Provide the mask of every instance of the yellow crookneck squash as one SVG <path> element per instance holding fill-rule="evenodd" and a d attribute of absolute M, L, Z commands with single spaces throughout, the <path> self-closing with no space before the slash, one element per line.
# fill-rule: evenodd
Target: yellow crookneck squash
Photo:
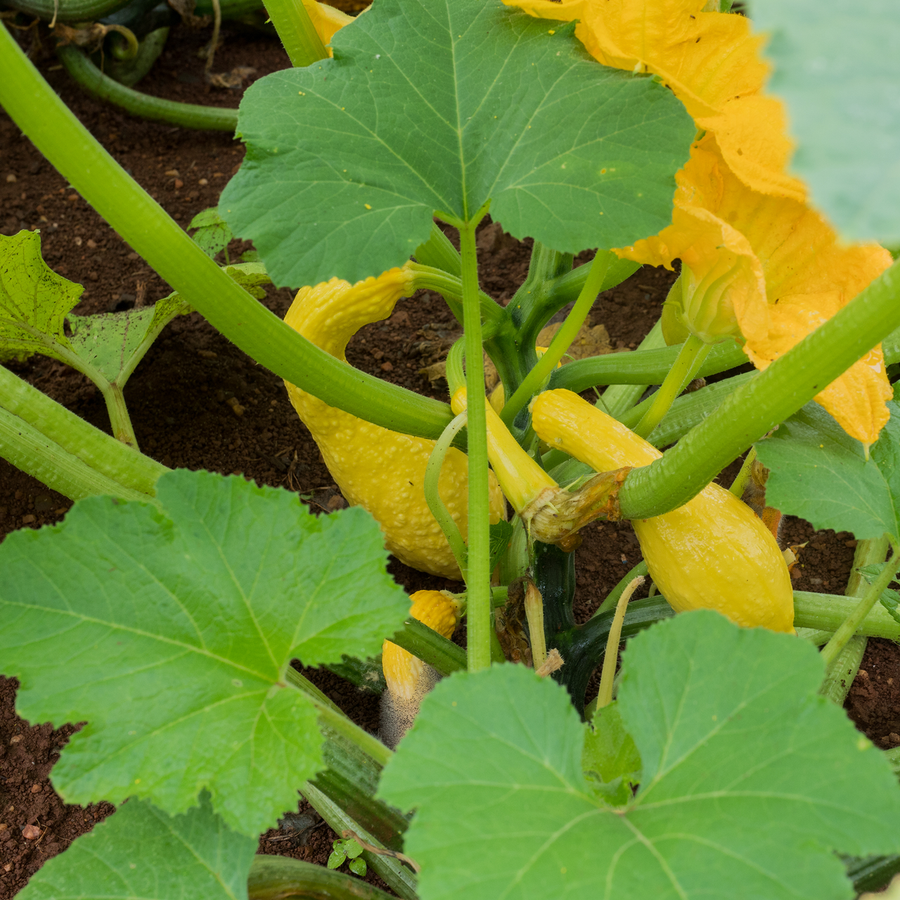
<path fill-rule="evenodd" d="M 793 593 L 787 565 L 772 533 L 747 505 L 723 487 L 711 483 L 684 506 L 657 517 L 632 520 L 650 575 L 664 597 L 677 612 L 701 608 L 715 609 L 739 625 L 750 627 L 760 626 L 781 632 L 793 633 Z M 532 402 L 532 425 L 541 439 L 602 472 L 624 467 L 648 465 L 662 455 L 658 450 L 611 417 L 570 391 L 554 390 L 542 393 Z"/>
<path fill-rule="evenodd" d="M 290 401 L 318 445 L 328 469 L 347 501 L 367 509 L 381 525 L 387 549 L 405 564 L 431 574 L 459 580 L 460 570 L 439 526 L 426 504 L 423 485 L 426 466 L 435 441 L 401 434 L 366 421 L 327 404 L 286 381 Z M 312 287 L 300 288 L 284 321 L 317 346 L 344 362 L 346 345 L 362 326 L 388 318 L 399 299 L 410 295 L 415 291 L 414 275 L 405 265 L 352 285 L 336 278 Z M 467 456 L 453 447 L 445 457 L 438 490 L 465 539 L 467 535 Z M 491 522 L 496 522 L 505 516 L 505 502 L 496 480 L 491 476 Z"/>

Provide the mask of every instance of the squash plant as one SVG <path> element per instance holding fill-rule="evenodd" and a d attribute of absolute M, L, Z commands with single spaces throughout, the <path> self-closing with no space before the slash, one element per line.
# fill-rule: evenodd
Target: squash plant
<path fill-rule="evenodd" d="M 32 721 L 86 721 L 53 770 L 54 786 L 71 802 L 114 801 L 121 809 L 35 875 L 24 897 L 386 896 L 342 874 L 254 854 L 256 836 L 296 804 L 298 789 L 336 831 L 358 840 L 368 864 L 402 897 L 847 897 L 900 867 L 900 792 L 888 760 L 855 732 L 835 704 L 869 634 L 900 639 L 889 587 L 900 564 L 900 416 L 888 374 L 900 358 L 900 276 L 879 241 L 898 243 L 896 155 L 900 126 L 873 97 L 896 80 L 897 23 L 876 4 L 860 11 L 755 0 L 751 12 L 772 35 L 773 91 L 787 98 L 795 157 L 781 102 L 766 92 L 762 39 L 746 19 L 699 0 L 522 0 L 383 0 L 332 37 L 333 59 L 317 59 L 304 7 L 274 0 L 268 8 L 297 68 L 266 77 L 246 93 L 238 123 L 248 158 L 222 196 L 219 212 L 234 233 L 254 239 L 262 263 L 218 268 L 89 136 L 0 30 L 0 102 L 33 142 L 178 293 L 142 320 L 62 324 L 77 298 L 41 263 L 34 235 L 3 241 L 0 337 L 7 352 L 51 352 L 103 381 L 116 437 L 100 434 L 0 367 L 0 453 L 77 502 L 61 526 L 11 535 L 0 548 L 0 667 L 21 680 L 20 712 Z M 153 335 L 188 304 L 285 381 L 327 455 L 348 470 L 347 491 L 360 507 L 315 519 L 292 494 L 206 473 L 172 472 L 140 453 L 120 401 L 122 384 Z M 793 596 L 773 538 L 716 551 L 734 505 L 700 499 L 715 475 L 752 446 L 741 477 L 765 484 L 764 509 L 804 515 L 818 526 L 850 529 L 861 540 L 846 597 Z M 355 372 L 339 358 L 352 332 L 419 286 L 440 291 L 465 328 L 447 363 L 455 409 Z M 395 751 L 356 726 L 290 667 L 375 658 L 387 639 L 444 674 Z M 369 500 L 391 501 L 391 478 L 413 483 L 396 495 L 465 580 L 466 651 L 409 616 L 409 598 L 386 576 L 384 541 L 400 549 L 403 528 Z M 683 262 L 660 325 L 639 350 L 558 366 L 598 294 L 644 264 L 667 265 Z M 574 624 L 572 546 L 580 526 L 599 515 L 642 522 L 650 573 L 670 595 L 626 605 L 640 571 L 629 573 L 587 624 Z M 528 278 L 506 308 L 479 291 L 474 230 L 488 213 L 514 236 L 536 239 Z M 511 622 L 519 587 L 534 669 L 505 664 L 497 624 Z M 289 325 L 256 304 L 251 290 L 264 279 L 302 289 Z M 354 425 L 379 429 L 384 469 L 353 468 Z M 517 516 L 491 532 L 489 464 Z M 749 358 L 759 368 L 679 398 L 693 376 L 725 372 Z M 504 396 L 484 405 L 484 350 L 498 367 Z M 546 321 L 572 303 L 571 313 L 541 356 L 536 338 Z M 309 326 L 323 296 L 336 297 L 340 324 Z M 584 708 L 586 678 L 604 662 L 600 700 Z M 444 462 L 466 450 L 462 474 L 441 486 Z M 600 411 L 564 392 L 601 386 Z M 459 254 L 434 225 L 435 218 L 459 231 Z M 572 270 L 575 253 L 596 247 L 593 263 Z M 741 506 L 741 529 L 766 529 Z M 628 430 L 669 451 L 658 459 Z M 615 684 L 616 647 L 629 639 Z M 641 452 L 619 458 L 617 441 Z"/>

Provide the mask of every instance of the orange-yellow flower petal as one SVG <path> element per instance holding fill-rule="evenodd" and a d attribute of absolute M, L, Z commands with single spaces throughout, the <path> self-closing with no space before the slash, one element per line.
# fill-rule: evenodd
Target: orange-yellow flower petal
<path fill-rule="evenodd" d="M 564 0 L 563 4 L 542 0 L 504 0 L 537 17 L 568 21 L 579 19 L 576 35 L 599 62 L 615 68 L 659 75 L 682 101 L 693 117 L 717 115 L 730 98 L 760 90 L 769 70 L 760 53 L 762 37 L 751 34 L 749 20 L 741 16 L 702 12 L 705 0 Z"/>
<path fill-rule="evenodd" d="M 728 272 L 731 279 L 727 298 L 745 340 L 745 351 L 758 368 L 764 368 L 848 303 L 892 262 L 889 253 L 878 245 L 842 245 L 825 219 L 798 201 L 751 191 L 727 166 L 714 138 L 709 135 L 692 148 L 691 158 L 678 176 L 673 224 L 657 235 L 618 252 L 628 258 L 657 265 L 668 264 L 678 255 L 697 285 Z M 873 443 L 888 416 L 886 401 L 892 396 L 880 351 L 876 349 L 816 397 L 850 435 L 866 443 Z"/>
<path fill-rule="evenodd" d="M 304 0 L 304 6 L 310 18 L 315 29 L 323 43 L 328 47 L 337 31 L 355 19 L 336 8 L 324 3 L 317 2 L 317 0 Z"/>
<path fill-rule="evenodd" d="M 873 444 L 889 416 L 886 403 L 892 395 L 886 376 L 884 361 L 880 347 L 874 349 L 814 398 L 836 418 L 847 433 L 866 444 Z M 825 293 L 783 295 L 777 303 L 778 313 L 773 318 L 773 327 L 767 339 L 746 346 L 745 351 L 758 368 L 763 369 L 772 361 L 787 351 L 837 312 L 844 305 L 839 291 Z"/>
<path fill-rule="evenodd" d="M 806 188 L 802 181 L 787 174 L 787 167 L 795 145 L 787 136 L 786 114 L 782 102 L 776 98 L 758 94 L 752 94 L 728 100 L 719 114 L 708 117 L 697 117 L 696 122 L 698 127 L 714 133 L 723 156 L 732 171 L 749 187 L 759 192 L 785 197 L 803 203 L 806 199 Z"/>

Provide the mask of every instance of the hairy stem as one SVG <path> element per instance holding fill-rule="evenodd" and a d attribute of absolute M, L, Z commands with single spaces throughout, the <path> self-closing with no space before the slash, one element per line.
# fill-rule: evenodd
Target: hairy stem
<path fill-rule="evenodd" d="M 490 576 L 488 460 L 485 405 L 479 400 L 485 395 L 481 320 L 475 236 L 476 226 L 487 210 L 482 210 L 459 228 L 461 251 L 467 396 L 477 399 L 468 407 L 468 564 L 467 569 L 468 609 L 467 618 L 468 640 L 468 667 L 470 671 L 478 671 L 491 665 L 491 634 L 492 630 Z"/>
<path fill-rule="evenodd" d="M 572 310 L 554 337 L 549 348 L 525 377 L 520 385 L 506 403 L 501 414 L 502 421 L 509 427 L 518 413 L 549 377 L 571 345 L 596 299 L 605 277 L 612 253 L 602 251 L 597 253 L 591 264 L 588 276 Z"/>
<path fill-rule="evenodd" d="M 673 403 L 696 374 L 710 350 L 712 345 L 705 343 L 692 333 L 681 347 L 678 357 L 658 390 L 652 399 L 651 405 L 633 431 L 645 439 L 654 430 L 671 407 Z"/>

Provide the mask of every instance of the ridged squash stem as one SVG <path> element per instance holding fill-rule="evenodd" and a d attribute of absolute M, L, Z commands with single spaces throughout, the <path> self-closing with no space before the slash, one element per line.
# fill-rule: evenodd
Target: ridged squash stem
<path fill-rule="evenodd" d="M 622 516 L 632 519 L 652 517 L 677 508 L 695 496 L 728 464 L 756 441 L 803 406 L 884 338 L 900 326 L 900 265 L 895 262 L 845 307 L 751 380 L 728 397 L 717 410 L 688 434 L 662 458 L 632 473 L 626 481 L 619 496 Z"/>
<path fill-rule="evenodd" d="M 646 562 L 642 560 L 641 562 L 632 567 L 629 571 L 618 583 L 593 614 L 592 618 L 596 616 L 601 615 L 615 609 L 622 594 L 626 591 L 633 580 L 639 577 L 646 576 L 648 573 Z"/>
<path fill-rule="evenodd" d="M 857 675 L 869 640 L 866 636 L 857 634 L 849 640 L 826 675 L 819 692 L 830 699 L 839 706 L 842 706 Z M 884 534 L 881 538 L 858 541 L 846 592 L 847 596 L 861 597 L 867 589 L 867 583 L 859 570 L 865 566 L 884 563 L 889 547 L 889 538 Z"/>
<path fill-rule="evenodd" d="M 320 721 L 337 733 L 351 742 L 378 764 L 384 767 L 393 755 L 393 752 L 374 736 L 350 720 L 344 713 L 304 676 L 291 667 L 286 670 L 285 680 L 289 685 L 305 694 L 314 705 L 319 715 Z"/>
<path fill-rule="evenodd" d="M 694 377 L 708 354 L 712 346 L 691 333 L 681 347 L 676 361 L 652 399 L 651 405 L 633 431 L 641 437 L 647 438 L 669 410 L 675 400 Z"/>
<path fill-rule="evenodd" d="M 504 380 L 507 395 L 512 395 L 537 360 L 534 350 L 539 332 L 560 308 L 551 286 L 557 278 L 571 273 L 574 259 L 573 255 L 552 250 L 537 240 L 533 245 L 526 277 L 505 308 L 512 327 L 511 339 L 507 347 L 502 347 L 503 354 L 515 357 L 515 376 Z"/>
<path fill-rule="evenodd" d="M 440 527 L 455 558 L 463 580 L 467 581 L 467 547 L 459 528 L 453 517 L 440 495 L 439 488 L 441 472 L 445 458 L 457 435 L 466 424 L 467 417 L 464 412 L 453 419 L 438 439 L 431 453 L 426 467 L 423 485 L 425 498 L 429 509 Z"/>
<path fill-rule="evenodd" d="M 99 430 L 0 365 L 0 406 L 5 424 L 0 454 L 14 465 L 73 500 L 103 492 L 130 499 L 154 497 L 156 481 L 168 468 Z"/>
<path fill-rule="evenodd" d="M 539 391 L 561 360 L 571 345 L 588 315 L 599 293 L 611 260 L 616 257 L 611 252 L 602 250 L 597 252 L 590 266 L 590 270 L 573 308 L 562 325 L 554 336 L 548 349 L 537 361 L 505 404 L 501 416 L 504 423 L 509 426 L 535 393 Z"/>
<path fill-rule="evenodd" d="M 153 501 L 152 496 L 126 487 L 94 468 L 26 422 L 0 406 L 0 456 L 17 468 L 36 478 L 50 488 L 73 500 L 99 494 L 106 494 L 126 500 Z"/>
<path fill-rule="evenodd" d="M 555 314 L 577 299 L 590 272 L 590 266 L 583 265 L 549 279 L 550 272 L 546 266 L 543 283 L 531 285 L 528 304 L 523 303 L 521 315 L 518 315 L 512 301 L 508 307 L 523 336 L 536 339 L 538 333 Z M 613 257 L 609 264 L 606 276 L 598 293 L 608 290 L 622 282 L 639 269 L 640 265 L 628 260 Z M 524 296 L 521 287 L 516 296 Z"/>
<path fill-rule="evenodd" d="M 589 388 L 610 385 L 603 394 L 604 405 L 617 419 L 633 406 L 640 398 L 648 385 L 661 384 L 672 367 L 680 351 L 680 345 L 665 346 L 661 333 L 661 326 L 655 326 L 635 351 L 612 353 L 571 361 L 551 374 L 549 385 L 550 389 L 563 388 L 579 393 Z M 713 375 L 747 363 L 747 357 L 734 341 L 726 341 L 713 346 L 695 377 Z"/>
<path fill-rule="evenodd" d="M 302 897 L 308 900 L 390 900 L 391 895 L 350 875 L 300 860 L 282 856 L 266 855 L 255 855 L 251 864 L 247 888 L 248 900 L 279 900 L 286 897 Z"/>
<path fill-rule="evenodd" d="M 640 399 L 645 389 L 645 384 L 623 383 L 614 380 L 609 382 L 610 386 L 605 390 L 595 405 L 617 418 L 634 406 Z M 665 349 L 667 356 L 678 350 L 667 348 L 662 331 L 662 322 L 658 320 L 641 342 L 634 353 L 627 354 L 628 361 L 633 363 L 636 358 L 644 362 L 649 362 L 648 351 L 659 351 Z M 564 387 L 577 392 L 585 389 L 574 384 L 563 384 L 555 372 L 550 382 L 553 387 Z M 671 371 L 671 361 L 665 372 Z M 662 374 L 661 381 L 667 376 Z M 605 355 L 595 359 L 604 359 Z M 594 382 L 598 384 L 608 382 Z M 575 376 L 579 373 L 576 369 Z M 659 381 L 649 383 L 661 383 Z"/>
<path fill-rule="evenodd" d="M 730 492 L 739 498 L 743 497 L 745 489 L 750 480 L 754 462 L 757 455 L 755 447 L 751 447 L 746 456 L 743 462 L 740 470 L 729 488 Z"/>
<path fill-rule="evenodd" d="M 234 132 L 237 124 L 238 109 L 223 108 L 166 100 L 143 93 L 118 82 L 98 69 L 84 52 L 75 45 L 59 46 L 56 49 L 57 55 L 68 75 L 87 92 L 100 99 L 125 109 L 132 114 L 153 121 L 159 121 L 185 128 Z"/>
<path fill-rule="evenodd" d="M 265 9 L 278 34 L 293 67 L 305 67 L 317 61 L 328 58 L 329 54 L 310 17 L 302 0 L 266 0 Z"/>
<path fill-rule="evenodd" d="M 469 671 L 473 672 L 488 668 L 491 663 L 491 635 L 492 631 L 490 569 L 488 462 L 485 405 L 476 402 L 468 413 L 468 574 L 467 654 Z M 487 211 L 486 205 L 467 221 L 458 223 L 461 250 L 464 326 L 467 392 L 474 397 L 483 397 L 485 392 L 482 336 L 475 229 Z"/>
<path fill-rule="evenodd" d="M 238 285 L 190 239 L 183 229 L 130 177 L 65 106 L 5 30 L 0 28 L 0 104 L 24 133 L 68 181 L 145 260 L 175 290 L 225 336 L 263 366 L 332 405 L 391 430 L 437 439 L 452 417 L 448 406 L 355 370 L 309 343 Z"/>
<path fill-rule="evenodd" d="M 613 620 L 610 627 L 602 669 L 598 696 L 596 700 L 595 710 L 611 704 L 613 697 L 613 686 L 616 672 L 618 657 L 618 651 L 626 610 L 629 602 L 634 593 L 644 582 L 644 577 L 639 576 L 632 579 L 625 588 L 617 601 Z"/>
<path fill-rule="evenodd" d="M 890 558 L 874 582 L 866 587 L 865 592 L 849 616 L 844 620 L 821 652 L 826 668 L 826 677 L 831 673 L 841 652 L 851 637 L 857 633 L 860 625 L 875 605 L 900 568 L 900 549 L 895 547 Z"/>
<path fill-rule="evenodd" d="M 341 837 L 345 831 L 351 831 L 365 843 L 383 851 L 384 846 L 314 784 L 307 782 L 301 790 L 303 796 L 331 829 Z M 384 900 L 391 896 L 357 879 L 348 877 L 349 883 L 332 892 L 331 886 L 317 894 L 301 882 L 292 884 L 281 883 L 282 892 L 271 890 L 262 896 L 274 900 L 292 896 L 322 900 Z M 362 854 L 368 864 L 385 882 L 398 895 L 406 900 L 416 900 L 416 875 L 390 853 L 374 853 L 367 850 Z M 253 884 L 253 868 L 249 885 Z M 374 892 L 370 894 L 365 889 L 369 889 Z M 325 867 L 315 866 L 319 870 Z"/>
<path fill-rule="evenodd" d="M 462 321 L 462 309 L 461 305 L 462 285 L 460 277 L 437 268 L 416 262 L 409 262 L 406 267 L 415 274 L 416 288 L 436 291 L 444 298 L 456 318 Z M 479 291 L 479 296 L 483 320 L 484 338 L 486 339 L 497 331 L 506 320 L 504 308 L 483 291 Z"/>
<path fill-rule="evenodd" d="M 809 628 L 834 633 L 858 605 L 859 600 L 854 597 L 798 591 L 794 591 L 794 602 L 795 624 L 798 628 Z M 880 637 L 900 643 L 900 625 L 881 604 L 876 604 L 859 625 L 856 633 L 870 637 Z"/>

